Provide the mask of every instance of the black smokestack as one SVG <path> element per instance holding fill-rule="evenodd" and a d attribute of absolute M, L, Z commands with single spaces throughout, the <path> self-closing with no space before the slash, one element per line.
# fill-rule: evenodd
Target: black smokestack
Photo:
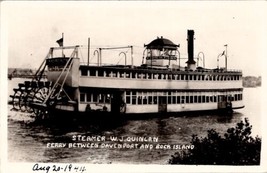
<path fill-rule="evenodd" d="M 188 59 L 187 63 L 190 64 L 195 64 L 194 57 L 194 30 L 188 30 L 188 39 L 187 37 L 188 45 Z"/>

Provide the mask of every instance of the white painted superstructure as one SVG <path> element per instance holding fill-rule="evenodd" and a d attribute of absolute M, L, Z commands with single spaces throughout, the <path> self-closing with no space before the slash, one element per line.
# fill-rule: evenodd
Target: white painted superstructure
<path fill-rule="evenodd" d="M 151 113 L 178 112 L 199 111 L 229 109 L 235 109 L 244 107 L 243 103 L 242 72 L 225 68 L 208 69 L 197 66 L 194 60 L 193 47 L 194 31 L 188 30 L 188 56 L 187 67 L 182 68 L 180 65 L 179 53 L 178 49 L 179 45 L 174 44 L 169 40 L 162 37 L 154 40 L 149 44 L 144 46 L 146 47 L 143 57 L 143 62 L 141 66 L 123 65 L 104 66 L 99 64 L 94 66 L 92 65 L 79 65 L 79 58 L 72 58 L 73 63 L 67 68 L 63 69 L 65 58 L 50 58 L 48 65 L 48 80 L 54 82 L 60 81 L 64 83 L 64 87 L 69 91 L 69 98 L 78 102 L 75 109 L 80 112 L 101 111 L 130 114 Z M 179 65 L 176 64 L 179 59 Z"/>

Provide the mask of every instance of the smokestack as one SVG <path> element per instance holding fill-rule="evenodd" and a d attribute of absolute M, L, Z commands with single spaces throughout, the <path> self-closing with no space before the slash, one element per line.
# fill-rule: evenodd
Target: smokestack
<path fill-rule="evenodd" d="M 188 65 L 188 69 L 193 70 L 195 70 L 196 67 L 195 66 L 196 61 L 195 63 L 194 59 L 194 30 L 188 30 L 188 35 L 187 39 L 188 43 L 188 61 L 186 62 Z"/>

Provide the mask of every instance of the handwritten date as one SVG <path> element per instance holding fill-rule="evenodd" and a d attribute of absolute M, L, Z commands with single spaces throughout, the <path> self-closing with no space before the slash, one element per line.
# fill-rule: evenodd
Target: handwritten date
<path fill-rule="evenodd" d="M 70 164 L 65 164 L 65 165 L 60 164 L 56 165 L 58 164 L 49 165 L 45 164 L 46 165 L 42 165 L 38 163 L 37 163 L 33 165 L 32 170 L 35 172 L 53 173 L 84 173 L 86 170 L 85 166 L 77 166 Z"/>

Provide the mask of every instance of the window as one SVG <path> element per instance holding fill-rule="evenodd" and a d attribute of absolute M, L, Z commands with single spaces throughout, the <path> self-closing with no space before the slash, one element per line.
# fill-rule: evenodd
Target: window
<path fill-rule="evenodd" d="M 238 94 L 238 100 L 242 100 L 242 94 Z"/>
<path fill-rule="evenodd" d="M 87 102 L 91 102 L 91 93 L 87 93 Z"/>
<path fill-rule="evenodd" d="M 198 96 L 198 103 L 201 103 L 201 96 Z"/>
<path fill-rule="evenodd" d="M 126 97 L 126 103 L 129 104 L 130 104 L 131 97 L 128 95 Z"/>
<path fill-rule="evenodd" d="M 209 96 L 206 96 L 206 102 L 209 103 Z"/>
<path fill-rule="evenodd" d="M 180 96 L 177 96 L 177 104 L 180 104 Z"/>
<path fill-rule="evenodd" d="M 136 102 L 136 91 L 132 91 L 132 104 L 134 104 L 135 106 Z"/>
<path fill-rule="evenodd" d="M 130 72 L 126 72 L 125 75 L 126 78 L 130 78 Z"/>
<path fill-rule="evenodd" d="M 235 100 L 238 100 L 237 94 L 235 94 Z"/>
<path fill-rule="evenodd" d="M 112 77 L 112 72 L 110 71 L 106 71 L 106 77 Z"/>
<path fill-rule="evenodd" d="M 175 104 L 176 104 L 176 96 L 172 96 L 172 103 Z"/>
<path fill-rule="evenodd" d="M 173 103 L 171 101 L 171 96 L 168 96 L 168 104 L 169 104 Z"/>
<path fill-rule="evenodd" d="M 98 95 L 99 99 L 99 103 L 104 103 L 104 94 L 100 94 Z"/>
<path fill-rule="evenodd" d="M 202 96 L 202 103 L 205 103 L 205 96 Z"/>
<path fill-rule="evenodd" d="M 189 96 L 186 96 L 186 103 L 189 103 Z"/>
<path fill-rule="evenodd" d="M 131 92 L 130 91 L 126 91 L 126 103 L 129 104 L 131 103 L 131 94 L 130 96 Z"/>
<path fill-rule="evenodd" d="M 193 80 L 193 76 L 191 75 L 189 75 L 189 80 Z"/>
<path fill-rule="evenodd" d="M 97 102 L 97 97 L 98 95 L 97 94 L 93 94 L 93 102 Z"/>
<path fill-rule="evenodd" d="M 132 72 L 132 78 L 135 79 L 137 74 L 135 73 L 137 72 Z"/>
<path fill-rule="evenodd" d="M 217 102 L 217 96 L 214 96 L 214 102 Z"/>
<path fill-rule="evenodd" d="M 152 96 L 148 96 L 148 104 L 153 104 L 152 100 Z"/>
<path fill-rule="evenodd" d="M 193 103 L 193 96 L 190 96 L 190 98 L 189 102 L 192 103 Z"/>
<path fill-rule="evenodd" d="M 143 96 L 143 104 L 147 104 L 147 97 L 145 96 Z"/>
<path fill-rule="evenodd" d="M 197 96 L 194 96 L 194 103 L 197 103 Z"/>
<path fill-rule="evenodd" d="M 154 104 L 157 104 L 157 96 L 153 96 L 153 100 Z"/>
<path fill-rule="evenodd" d="M 119 77 L 121 78 L 125 78 L 125 72 L 119 72 Z"/>
<path fill-rule="evenodd" d="M 142 96 L 138 96 L 138 104 L 142 104 Z"/>
<path fill-rule="evenodd" d="M 136 95 L 133 95 L 132 98 L 132 104 L 135 105 L 136 103 Z"/>
<path fill-rule="evenodd" d="M 96 70 L 90 70 L 90 76 L 96 76 Z"/>
<path fill-rule="evenodd" d="M 210 102 L 213 102 L 213 96 L 210 96 Z"/>
<path fill-rule="evenodd" d="M 103 77 L 104 75 L 104 71 L 102 70 L 98 70 L 98 76 Z"/>
<path fill-rule="evenodd" d="M 149 73 L 147 75 L 148 79 L 152 79 L 153 74 Z"/>
<path fill-rule="evenodd" d="M 86 94 L 82 93 L 80 95 L 80 100 L 81 102 L 85 102 L 85 95 Z"/>
<path fill-rule="evenodd" d="M 84 69 L 81 70 L 81 75 L 84 76 L 88 76 L 88 70 Z"/>

